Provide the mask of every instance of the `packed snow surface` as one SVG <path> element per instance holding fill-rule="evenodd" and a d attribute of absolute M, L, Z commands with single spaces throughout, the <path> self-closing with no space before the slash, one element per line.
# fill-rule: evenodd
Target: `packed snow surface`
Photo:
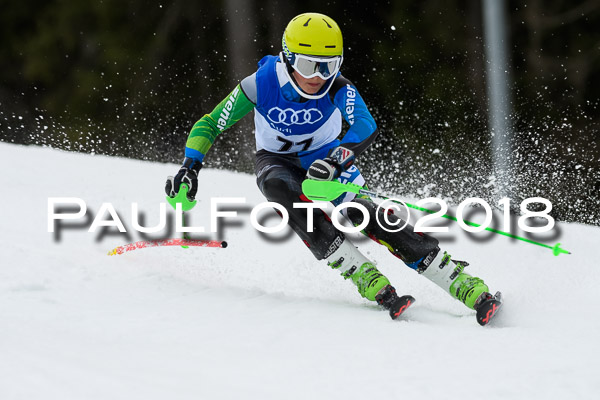
<path fill-rule="evenodd" d="M 228 240 L 228 249 L 164 247 L 142 249 L 111 257 L 106 253 L 116 246 L 143 239 L 132 227 L 131 203 L 137 202 L 148 227 L 157 224 L 165 177 L 175 173 L 179 166 L 89 155 L 0 143 L 1 196 L 0 219 L 0 399 L 465 399 L 533 399 L 598 398 L 600 391 L 600 316 L 598 250 L 600 228 L 560 222 L 546 238 L 549 245 L 559 242 L 573 254 L 554 257 L 550 250 L 488 233 L 466 234 L 452 222 L 450 233 L 437 235 L 444 250 L 470 264 L 466 271 L 484 278 L 492 290 L 502 290 L 506 303 L 494 326 L 482 328 L 476 322 L 474 313 L 408 268 L 377 244 L 352 237 L 365 254 L 372 258 L 402 294 L 412 294 L 418 300 L 401 321 L 393 321 L 376 306 L 360 298 L 352 284 L 315 258 L 290 231 L 262 236 L 249 223 L 250 208 L 264 201 L 251 175 L 206 169 L 201 171 L 199 201 L 187 224 L 210 228 L 210 197 L 246 197 L 246 205 L 230 206 L 240 214 L 207 238 Z M 112 203 L 129 232 L 129 236 L 86 232 L 92 220 L 66 221 L 79 227 L 60 230 L 60 239 L 48 231 L 48 197 L 77 197 L 84 200 L 93 218 L 103 203 Z M 264 224 L 276 225 L 277 218 L 269 218 Z"/>

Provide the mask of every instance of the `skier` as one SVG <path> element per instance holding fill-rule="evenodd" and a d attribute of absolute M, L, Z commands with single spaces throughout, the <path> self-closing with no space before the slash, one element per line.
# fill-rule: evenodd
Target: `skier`
<path fill-rule="evenodd" d="M 343 43 L 341 30 L 333 19 L 320 13 L 304 13 L 292 19 L 284 31 L 281 51 L 278 56 L 267 55 L 259 61 L 257 71 L 244 79 L 211 113 L 203 116 L 193 127 L 187 140 L 183 164 L 175 177 L 169 177 L 165 187 L 167 195 L 174 198 L 183 182 L 189 186 L 188 198 L 193 201 L 198 189 L 198 175 L 207 152 L 218 135 L 254 109 L 256 152 L 255 171 L 259 188 L 269 201 L 281 204 L 289 213 L 289 224 L 317 259 L 326 259 L 329 265 L 355 284 L 361 296 L 377 303 L 389 311 L 392 318 L 396 318 L 415 300 L 410 296 L 399 297 L 387 278 L 332 223 L 324 211 L 293 208 L 293 202 L 310 201 L 302 193 L 301 186 L 303 179 L 332 180 L 365 185 L 365 180 L 354 163 L 355 158 L 373 143 L 378 133 L 376 124 L 355 86 L 339 72 L 343 59 Z M 464 272 L 465 262 L 452 260 L 449 254 L 441 251 L 435 238 L 414 231 L 410 225 L 398 233 L 390 233 L 380 227 L 375 217 L 378 208 L 369 198 L 357 198 L 350 192 L 333 201 L 334 205 L 350 201 L 364 205 L 369 211 L 371 218 L 363 233 L 386 247 L 409 267 L 430 280 L 472 309 L 479 310 L 481 305 L 496 301 L 483 281 Z M 353 208 L 347 208 L 346 216 L 355 225 L 362 223 L 363 213 Z M 338 139 L 342 129 L 342 116 L 350 126 L 342 140 Z M 313 212 L 313 230 L 308 233 L 307 212 Z M 487 308 L 478 320 L 492 317 Z M 388 219 L 394 224 L 399 218 L 392 215 Z"/>

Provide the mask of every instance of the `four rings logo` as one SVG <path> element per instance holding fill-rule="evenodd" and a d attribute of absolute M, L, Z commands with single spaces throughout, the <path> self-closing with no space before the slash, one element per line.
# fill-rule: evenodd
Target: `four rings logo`
<path fill-rule="evenodd" d="M 282 109 L 278 107 L 274 107 L 269 110 L 267 115 L 269 120 L 277 124 L 283 124 L 288 126 L 293 125 L 314 124 L 323 118 L 323 115 L 320 110 L 314 108 L 303 110 L 294 110 L 290 108 Z"/>

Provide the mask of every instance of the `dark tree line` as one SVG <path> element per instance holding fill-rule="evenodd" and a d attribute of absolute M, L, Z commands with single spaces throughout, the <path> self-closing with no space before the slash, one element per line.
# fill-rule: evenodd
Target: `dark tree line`
<path fill-rule="evenodd" d="M 124 1 L 30 0 L 13 1 L 1 0 L 0 27 L 0 140 L 179 163 L 187 134 L 195 121 L 214 107 L 242 78 L 253 72 L 262 55 L 279 53 L 282 32 L 291 16 L 307 11 L 326 12 L 341 25 L 345 41 L 344 75 L 355 83 L 371 109 L 383 134 L 360 163 L 372 186 L 402 194 L 441 196 L 457 202 L 470 195 L 489 197 L 495 185 L 491 174 L 481 4 L 480 0 L 367 2 L 363 1 L 321 1 L 235 0 L 150 2 L 138 0 Z M 554 216 L 566 220 L 600 224 L 600 109 L 600 5 L 599 1 L 529 0 L 508 2 L 510 66 L 513 114 L 510 123 L 514 127 L 515 197 L 545 196 L 555 204 Z M 254 146 L 252 117 L 248 117 L 218 140 L 207 159 L 207 166 L 251 171 Z"/>

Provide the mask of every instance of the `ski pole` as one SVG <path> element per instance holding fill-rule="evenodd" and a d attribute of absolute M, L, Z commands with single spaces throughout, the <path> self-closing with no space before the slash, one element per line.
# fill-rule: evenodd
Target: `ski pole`
<path fill-rule="evenodd" d="M 161 240 L 141 241 L 117 247 L 109 252 L 108 255 L 117 255 L 138 249 L 161 246 L 181 246 L 187 249 L 189 246 L 202 247 L 224 248 L 228 245 L 226 241 L 202 240 L 177 239 L 169 239 L 165 240 Z"/>
<path fill-rule="evenodd" d="M 185 212 L 190 210 L 196 205 L 197 201 L 195 200 L 191 201 L 187 198 L 187 194 L 189 190 L 188 185 L 184 183 L 181 183 L 179 191 L 175 197 L 166 196 L 167 202 L 176 210 L 176 203 L 181 203 L 182 215 L 182 225 L 185 225 L 184 218 Z M 183 232 L 182 236 L 184 240 L 189 240 L 189 237 L 186 232 Z M 181 245 L 182 248 L 189 248 L 189 246 L 185 245 Z"/>
<path fill-rule="evenodd" d="M 332 201 L 341 195 L 346 192 L 350 192 L 391 201 L 399 204 L 403 203 L 391 199 L 381 194 L 365 189 L 359 185 L 350 183 L 345 184 L 337 181 L 320 181 L 309 179 L 305 179 L 302 184 L 302 190 L 306 197 L 312 200 L 327 201 Z M 556 257 L 562 253 L 571 254 L 570 252 L 564 249 L 560 248 L 560 242 L 553 246 L 541 243 L 506 232 L 494 229 L 486 226 L 485 230 L 505 236 L 550 249 Z M 432 214 L 435 211 L 404 202 L 406 206 L 420 211 Z M 482 225 L 469 221 L 463 220 L 465 224 L 475 227 L 479 227 Z M 458 218 L 445 214 L 441 217 L 456 221 Z"/>
<path fill-rule="evenodd" d="M 191 246 L 200 247 L 227 248 L 228 244 L 226 241 L 208 240 L 194 240 L 189 238 L 184 231 L 181 239 L 152 240 L 146 241 L 140 241 L 120 246 L 119 246 L 108 252 L 108 255 L 115 255 L 139 249 L 162 246 L 180 246 L 187 249 Z M 176 210 L 177 203 L 181 203 L 182 215 L 182 225 L 185 225 L 183 218 L 184 214 L 183 212 L 191 210 L 196 204 L 196 200 L 191 201 L 187 198 L 188 186 L 182 183 L 180 187 L 180 190 L 176 196 L 172 198 L 168 196 L 166 198 L 168 203 Z"/>

